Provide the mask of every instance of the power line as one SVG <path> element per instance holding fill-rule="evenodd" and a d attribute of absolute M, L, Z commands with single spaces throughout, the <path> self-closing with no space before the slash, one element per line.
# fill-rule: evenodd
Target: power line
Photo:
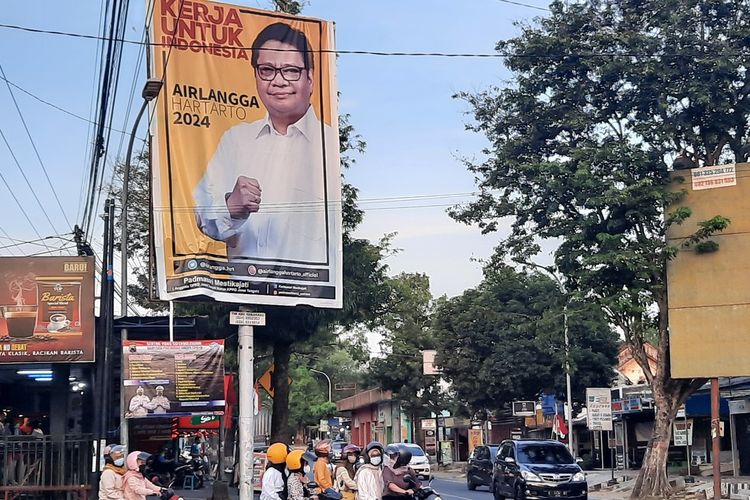
<path fill-rule="evenodd" d="M 0 232 L 2 232 L 5 236 L 4 238 L 9 240 L 12 241 L 14 241 L 13 240 L 7 232 L 1 225 L 0 228 Z M 12 249 L 8 251 L 11 251 L 15 256 L 15 249 Z"/>
<path fill-rule="evenodd" d="M 67 238 L 63 238 L 64 235 L 52 235 L 33 240 L 24 241 L 12 238 L 8 235 L 6 239 L 14 242 L 13 244 L 2 246 L 0 246 L 0 250 L 17 247 L 23 245 L 34 245 L 43 246 L 49 249 L 49 247 L 43 243 L 45 240 L 56 239 L 61 239 L 67 242 L 71 242 L 71 240 Z M 7 236 L 7 234 L 3 229 L 3 231 Z M 72 234 L 70 233 L 64 233 L 67 234 Z"/>
<path fill-rule="evenodd" d="M 63 247 L 56 249 L 52 249 L 35 253 L 27 256 L 37 256 L 44 255 L 52 253 L 60 252 L 77 249 L 78 248 L 74 245 L 70 245 L 72 246 Z"/>
<path fill-rule="evenodd" d="M 32 229 L 39 238 L 42 239 L 41 234 L 32 221 L 28 215 L 8 183 L 1 171 L 0 172 L 0 178 L 6 187 L 22 213 L 26 219 Z"/>
<path fill-rule="evenodd" d="M 3 80 L 7 84 L 36 100 L 63 113 L 90 124 L 96 124 L 96 122 L 70 111 L 57 105 L 38 96 L 5 77 L 0 75 L 0 80 Z M 111 128 L 112 131 L 126 135 L 130 133 L 122 130 Z M 141 141 L 146 139 L 137 138 Z"/>
<path fill-rule="evenodd" d="M 14 94 L 12 87 L 8 84 L 2 64 L 0 64 L 0 73 L 6 82 L 7 87 L 19 116 L 33 149 L 41 167 L 50 188 L 64 218 L 70 228 L 71 224 L 58 196 L 57 192 L 50 179 L 47 169 L 42 160 L 39 152 L 34 141 Z"/>
<path fill-rule="evenodd" d="M 543 11 L 550 12 L 548 8 L 537 6 L 516 1 L 510 0 L 497 0 L 500 2 L 514 5 L 521 6 L 529 8 Z"/>
<path fill-rule="evenodd" d="M 387 51 L 318 49 L 307 52 L 322 54 L 421 57 L 466 58 L 509 58 L 514 57 L 532 59 L 558 59 L 568 57 L 592 57 L 609 58 L 624 57 L 628 58 L 637 57 L 665 57 L 702 59 L 701 58 L 714 60 L 718 57 L 743 56 L 746 52 L 726 52 L 722 54 L 699 52 L 662 53 L 658 52 L 649 53 L 637 52 L 571 52 L 555 54 L 538 54 L 505 52 L 499 51 L 490 53 L 446 52 Z M 100 36 L 27 27 L 0 23 L 0 28 L 11 29 L 36 33 L 94 40 L 102 40 Z M 171 47 L 187 48 L 186 44 L 174 43 L 142 42 L 137 40 L 119 39 L 118 41 L 126 44 Z M 190 44 L 189 49 L 213 49 L 230 48 L 236 50 L 249 51 L 253 48 L 219 45 Z M 264 49 L 264 50 L 285 52 L 293 49 Z"/>
<path fill-rule="evenodd" d="M 42 211 L 53 230 L 53 231 L 57 231 L 47 212 L 38 197 L 25 172 L 21 166 L 6 137 L 0 128 L 0 135 L 5 143 L 14 161 L 22 175 L 27 185 L 31 191 L 38 205 Z"/>

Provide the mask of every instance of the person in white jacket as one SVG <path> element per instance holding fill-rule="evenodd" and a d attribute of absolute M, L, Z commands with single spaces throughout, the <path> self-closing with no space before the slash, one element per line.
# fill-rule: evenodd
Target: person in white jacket
<path fill-rule="evenodd" d="M 365 464 L 360 467 L 357 472 L 355 478 L 357 485 L 357 500 L 381 500 L 383 495 L 384 485 L 382 475 L 383 445 L 377 441 L 373 441 L 366 446 L 364 456 Z"/>
<path fill-rule="evenodd" d="M 124 500 L 124 492 L 123 477 L 127 470 L 125 466 L 125 447 L 121 445 L 110 445 L 105 450 L 105 467 L 101 474 L 99 485 L 99 492 L 98 496 L 99 500 Z"/>

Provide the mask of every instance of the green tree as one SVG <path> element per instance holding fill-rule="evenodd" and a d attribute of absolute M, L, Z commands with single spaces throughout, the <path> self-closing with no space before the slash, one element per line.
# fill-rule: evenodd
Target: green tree
<path fill-rule="evenodd" d="M 535 399 L 541 390 L 551 388 L 557 393 L 564 393 L 565 387 L 563 328 L 562 316 L 565 299 L 554 282 L 543 274 L 519 272 L 507 266 L 495 263 L 485 268 L 485 278 L 480 285 L 454 298 L 441 300 L 436 309 L 433 322 L 438 351 L 437 362 L 455 392 L 458 406 L 468 407 L 472 413 L 484 410 L 503 410 L 514 400 Z M 617 354 L 617 338 L 600 309 L 582 301 L 570 301 L 568 307 L 573 393 L 581 400 L 586 387 L 608 385 L 613 377 L 612 367 Z"/>
<path fill-rule="evenodd" d="M 667 226 L 690 217 L 690 210 L 670 212 L 669 206 L 681 196 L 670 191 L 670 162 L 679 154 L 678 168 L 728 161 L 746 161 L 750 84 L 747 80 L 750 4 L 726 0 L 615 0 L 590 2 L 553 2 L 550 14 L 523 28 L 519 37 L 497 44 L 514 76 L 507 88 L 460 94 L 471 106 L 476 121 L 469 127 L 488 136 L 487 161 L 467 164 L 478 180 L 482 193 L 475 202 L 452 212 L 457 220 L 479 224 L 485 232 L 496 231 L 503 217 L 514 217 L 511 233 L 498 248 L 500 255 L 526 261 L 538 253 L 538 238 L 558 238 L 561 244 L 554 254 L 556 266 L 566 277 L 569 288 L 590 300 L 597 300 L 627 341 L 651 386 L 656 407 L 655 428 L 632 497 L 669 495 L 666 465 L 672 422 L 679 407 L 705 380 L 677 380 L 670 377 L 666 264 L 678 249 L 669 246 L 664 238 Z M 656 331 L 658 359 L 656 370 L 650 369 L 644 348 L 645 337 Z M 696 236 L 698 244 L 727 226 L 728 220 L 716 216 Z"/>
<path fill-rule="evenodd" d="M 424 415 L 442 410 L 445 403 L 445 396 L 441 390 L 438 377 L 423 375 L 422 351 L 436 348 L 430 325 L 433 308 L 432 296 L 429 287 L 429 277 L 424 274 L 413 274 L 403 273 L 388 280 L 390 291 L 387 310 L 378 321 L 379 330 L 384 335 L 380 345 L 385 353 L 384 357 L 376 357 L 370 360 L 370 381 L 383 389 L 392 391 L 397 399 L 402 401 L 404 409 L 413 416 Z"/>

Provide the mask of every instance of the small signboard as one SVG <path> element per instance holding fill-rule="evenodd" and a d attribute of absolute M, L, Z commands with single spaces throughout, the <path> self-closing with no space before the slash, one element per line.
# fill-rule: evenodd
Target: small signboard
<path fill-rule="evenodd" d="M 673 424 L 673 438 L 675 446 L 692 446 L 693 438 L 693 419 L 686 420 L 676 420 Z"/>
<path fill-rule="evenodd" d="M 735 186 L 737 182 L 736 168 L 735 164 L 725 164 L 727 165 L 708 166 L 691 169 L 692 179 L 692 187 L 693 191 L 718 188 L 730 186 Z"/>
<path fill-rule="evenodd" d="M 534 416 L 536 412 L 535 407 L 535 401 L 514 401 L 512 404 L 512 412 L 514 416 L 524 417 L 529 416 Z"/>
<path fill-rule="evenodd" d="M 421 428 L 424 430 L 436 430 L 437 427 L 436 422 L 434 418 L 423 418 L 425 419 L 421 419 Z"/>
<path fill-rule="evenodd" d="M 266 326 L 266 317 L 265 313 L 244 311 L 230 311 L 230 325 L 243 326 Z"/>
<path fill-rule="evenodd" d="M 590 430 L 597 431 L 610 431 L 613 429 L 612 422 L 612 411 L 611 390 L 608 388 L 586 388 L 586 395 L 587 417 L 587 425 Z"/>

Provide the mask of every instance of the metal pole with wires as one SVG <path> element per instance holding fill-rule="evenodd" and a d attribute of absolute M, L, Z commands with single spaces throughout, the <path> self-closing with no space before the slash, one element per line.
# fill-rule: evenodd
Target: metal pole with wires
<path fill-rule="evenodd" d="M 130 137 L 126 154 L 123 175 L 123 180 L 121 194 L 121 226 L 120 230 L 121 266 L 121 303 L 120 312 L 121 316 L 126 316 L 127 312 L 127 283 L 128 225 L 127 217 L 128 211 L 128 202 L 131 159 L 137 129 L 141 119 L 150 102 L 158 96 L 162 86 L 162 81 L 158 79 L 148 79 L 142 92 L 143 103 L 135 120 Z"/>
<path fill-rule="evenodd" d="M 567 422 L 568 430 L 568 446 L 571 453 L 576 457 L 574 438 L 573 425 L 572 386 L 571 379 L 570 348 L 569 335 L 568 316 L 569 294 L 564 282 L 557 273 L 554 268 L 537 264 L 532 262 L 518 261 L 519 264 L 525 265 L 539 269 L 543 271 L 553 278 L 557 284 L 560 292 L 563 296 L 565 301 L 563 305 L 563 322 L 564 344 L 564 353 L 565 357 L 564 366 L 566 378 L 566 396 L 568 408 L 567 415 L 563 415 Z"/>

